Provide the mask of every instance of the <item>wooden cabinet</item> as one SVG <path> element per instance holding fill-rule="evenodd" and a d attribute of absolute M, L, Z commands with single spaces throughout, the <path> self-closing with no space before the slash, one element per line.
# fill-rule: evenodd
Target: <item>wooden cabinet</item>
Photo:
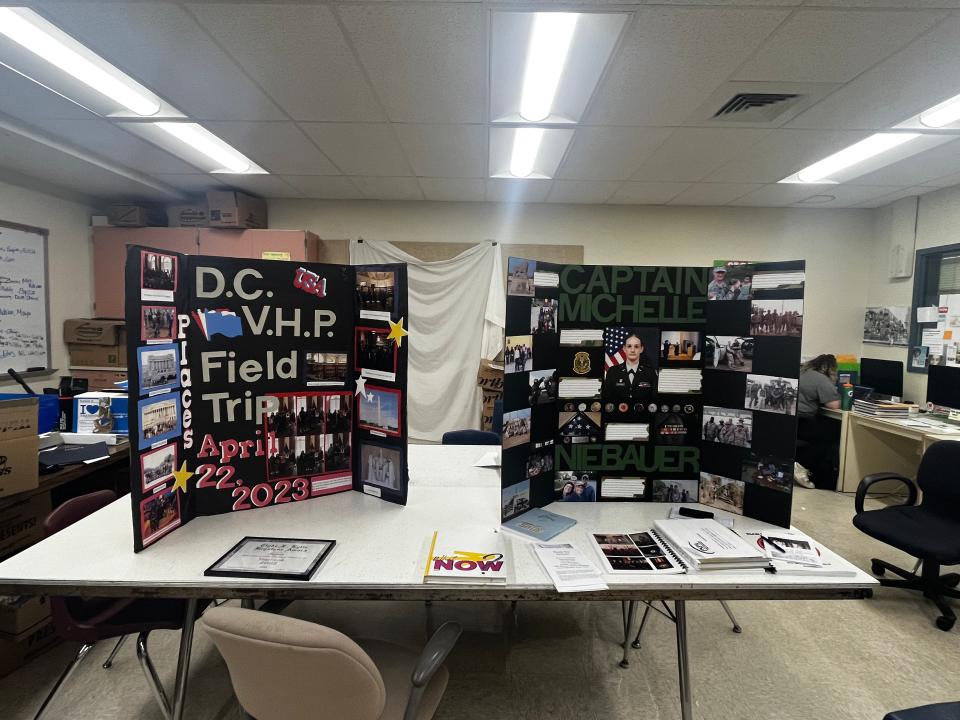
<path fill-rule="evenodd" d="M 139 245 L 182 253 L 234 257 L 284 259 L 315 262 L 322 257 L 321 242 L 317 236 L 307 231 L 287 230 L 224 230 L 208 228 L 133 228 L 99 227 L 93 231 L 94 257 L 94 313 L 97 318 L 124 318 L 124 285 L 123 281 L 127 245 Z"/>

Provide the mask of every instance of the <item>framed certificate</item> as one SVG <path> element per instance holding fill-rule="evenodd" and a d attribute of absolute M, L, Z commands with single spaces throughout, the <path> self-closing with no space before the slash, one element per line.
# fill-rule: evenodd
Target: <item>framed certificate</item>
<path fill-rule="evenodd" d="M 309 580 L 335 545 L 335 540 L 256 537 L 247 536 L 241 540 L 204 572 L 205 576 L 239 577 L 267 579 Z"/>

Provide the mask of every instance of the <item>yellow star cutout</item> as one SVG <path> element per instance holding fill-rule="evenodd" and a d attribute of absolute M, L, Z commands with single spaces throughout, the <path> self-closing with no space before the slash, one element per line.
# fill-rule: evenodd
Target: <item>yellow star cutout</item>
<path fill-rule="evenodd" d="M 186 469 L 186 460 L 181 465 L 180 469 L 173 473 L 175 480 L 172 487 L 172 490 L 180 489 L 184 493 L 188 492 L 187 480 L 195 474 L 193 472 Z"/>
<path fill-rule="evenodd" d="M 403 324 L 404 318 L 401 317 L 399 322 L 395 323 L 392 321 L 388 321 L 390 326 L 390 332 L 387 339 L 391 339 L 396 341 L 398 347 L 402 345 L 402 338 L 408 335 L 408 331 L 403 328 Z"/>

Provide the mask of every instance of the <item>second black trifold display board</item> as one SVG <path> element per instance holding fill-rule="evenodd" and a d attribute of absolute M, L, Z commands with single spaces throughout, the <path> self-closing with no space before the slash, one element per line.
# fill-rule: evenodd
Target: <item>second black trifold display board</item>
<path fill-rule="evenodd" d="M 797 420 L 796 416 L 803 318 L 804 261 L 774 262 L 719 261 L 702 267 L 561 265 L 510 257 L 508 264 L 503 410 L 501 518 L 505 520 L 553 502 L 639 501 L 699 503 L 786 527 L 790 525 Z"/>

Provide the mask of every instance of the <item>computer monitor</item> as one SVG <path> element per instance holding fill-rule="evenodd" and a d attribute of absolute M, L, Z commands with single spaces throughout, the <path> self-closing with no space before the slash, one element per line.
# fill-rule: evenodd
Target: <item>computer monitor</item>
<path fill-rule="evenodd" d="M 932 365 L 928 369 L 927 392 L 927 403 L 952 409 L 960 409 L 960 367 Z"/>
<path fill-rule="evenodd" d="M 903 377 L 904 367 L 902 361 L 894 361 L 866 358 L 862 358 L 860 365 L 859 385 L 873 388 L 875 392 L 880 394 L 900 397 L 903 393 Z"/>

